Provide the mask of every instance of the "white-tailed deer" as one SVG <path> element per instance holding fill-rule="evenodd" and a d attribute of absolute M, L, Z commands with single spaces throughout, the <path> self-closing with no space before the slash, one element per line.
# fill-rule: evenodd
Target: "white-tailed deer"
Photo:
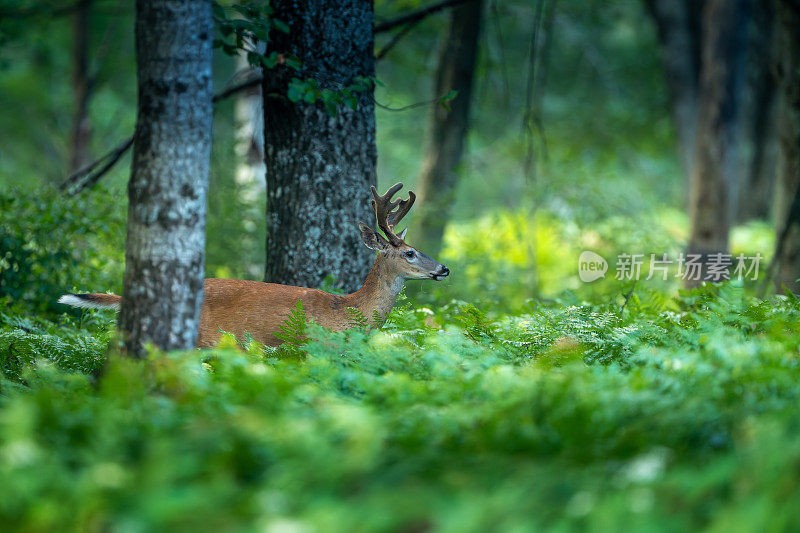
<path fill-rule="evenodd" d="M 403 242 L 407 229 L 397 235 L 395 228 L 414 203 L 415 195 L 410 190 L 408 199 L 391 201 L 392 197 L 403 187 L 402 183 L 396 183 L 381 197 L 372 186 L 372 203 L 378 228 L 384 232 L 386 238 L 369 226 L 358 223 L 364 245 L 378 252 L 373 267 L 359 290 L 349 295 L 334 295 L 317 289 L 235 279 L 206 279 L 197 346 L 202 347 L 214 346 L 223 331 L 230 332 L 242 340 L 247 332 L 256 340 L 270 346 L 276 346 L 283 342 L 275 336 L 297 302 L 301 301 L 307 316 L 320 325 L 333 330 L 342 330 L 353 326 L 353 308 L 374 326 L 390 313 L 406 279 L 432 279 L 438 281 L 449 275 L 448 268 Z M 61 297 L 57 302 L 75 307 L 119 309 L 121 297 L 116 295 L 92 293 L 88 294 L 68 294 Z"/>

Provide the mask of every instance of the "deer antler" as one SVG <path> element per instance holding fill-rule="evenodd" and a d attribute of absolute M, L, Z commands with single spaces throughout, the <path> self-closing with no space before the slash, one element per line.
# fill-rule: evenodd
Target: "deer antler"
<path fill-rule="evenodd" d="M 409 198 L 405 200 L 398 199 L 391 202 L 391 198 L 403 187 L 403 183 L 396 183 L 383 196 L 379 196 L 374 186 L 370 188 L 373 198 L 371 201 L 375 214 L 378 226 L 384 233 L 392 245 L 396 247 L 403 244 L 403 240 L 394 233 L 394 228 L 409 211 L 415 200 L 415 194 L 409 190 Z"/>

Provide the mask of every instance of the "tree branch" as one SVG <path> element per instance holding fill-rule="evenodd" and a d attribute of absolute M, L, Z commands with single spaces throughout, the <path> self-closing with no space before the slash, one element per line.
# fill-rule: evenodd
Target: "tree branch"
<path fill-rule="evenodd" d="M 212 103 L 216 103 L 229 97 L 238 92 L 260 85 L 263 79 L 263 76 L 260 70 L 250 69 L 244 69 L 247 74 L 244 80 L 221 91 L 213 96 Z M 237 77 L 238 73 L 233 77 Z"/>
<path fill-rule="evenodd" d="M 68 195 L 73 196 L 97 183 L 119 160 L 133 146 L 133 136 L 130 136 L 104 155 L 82 169 L 69 176 L 59 187 L 61 191 L 66 191 Z M 378 52 L 376 59 L 381 60 L 396 43 L 418 23 L 426 17 L 441 10 L 472 0 L 443 0 L 374 26 L 374 34 L 389 31 L 399 26 L 405 26 L 385 47 Z M 213 96 L 212 102 L 216 103 L 229 97 L 243 90 L 259 85 L 262 81 L 263 77 L 259 71 L 252 71 L 245 80 L 222 91 Z M 391 108 L 375 102 L 378 106 L 391 111 L 400 111 L 432 103 L 437 99 L 430 102 L 422 102 L 398 109 Z"/>
<path fill-rule="evenodd" d="M 470 0 L 443 0 L 395 18 L 374 26 L 374 33 L 376 34 L 392 30 L 397 27 L 411 23 L 415 23 L 434 13 L 446 8 L 454 6 Z"/>
<path fill-rule="evenodd" d="M 59 187 L 60 191 L 65 191 L 69 196 L 73 196 L 85 189 L 92 186 L 117 163 L 133 144 L 134 137 L 132 135 L 97 160 L 69 176 Z M 106 163 L 100 166 L 106 159 Z M 95 170 L 99 165 L 99 169 Z"/>
<path fill-rule="evenodd" d="M 121 158 L 132 146 L 134 138 L 132 135 L 121 142 L 114 148 L 90 164 L 72 174 L 59 186 L 59 190 L 64 191 L 70 196 L 75 195 L 97 183 Z M 240 91 L 259 85 L 263 79 L 261 73 L 251 70 L 252 74 L 247 76 L 242 82 L 229 87 L 214 95 L 212 99 L 213 104 L 223 100 Z"/>
<path fill-rule="evenodd" d="M 384 58 L 393 47 L 409 32 L 420 23 L 422 19 L 418 19 L 407 24 L 400 29 L 392 38 L 375 56 L 375 60 L 378 61 Z"/>

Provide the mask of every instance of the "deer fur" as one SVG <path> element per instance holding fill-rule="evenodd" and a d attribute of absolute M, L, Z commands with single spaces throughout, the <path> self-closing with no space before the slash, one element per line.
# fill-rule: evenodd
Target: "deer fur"
<path fill-rule="evenodd" d="M 394 228 L 409 210 L 415 198 L 411 191 L 407 200 L 390 202 L 391 198 L 403 185 L 398 182 L 384 196 L 378 196 L 374 188 L 372 202 L 377 224 L 387 237 L 362 223 L 359 227 L 364 244 L 378 253 L 375 262 L 360 290 L 348 295 L 335 295 L 317 289 L 237 279 L 206 279 L 204 285 L 204 299 L 201 310 L 197 347 L 209 347 L 216 344 L 223 331 L 232 333 L 242 340 L 248 332 L 256 340 L 268 346 L 276 346 L 283 342 L 274 335 L 300 300 L 307 316 L 323 327 L 333 330 L 342 330 L 353 326 L 353 309 L 366 318 L 372 327 L 378 327 L 392 309 L 405 281 L 409 279 L 432 279 L 438 281 L 449 275 L 448 268 L 405 243 L 406 230 L 396 235 Z M 120 309 L 121 296 L 106 294 L 65 294 L 57 302 L 75 307 Z"/>

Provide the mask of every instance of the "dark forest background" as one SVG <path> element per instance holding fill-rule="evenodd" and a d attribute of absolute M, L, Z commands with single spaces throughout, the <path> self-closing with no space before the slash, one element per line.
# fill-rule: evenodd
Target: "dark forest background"
<path fill-rule="evenodd" d="M 577 256 L 584 248 L 597 251 L 612 263 L 618 253 L 680 253 L 689 239 L 688 178 L 681 159 L 679 131 L 665 58 L 678 55 L 660 44 L 658 22 L 651 7 L 639 0 L 608 2 L 486 2 L 482 15 L 469 126 L 451 210 L 440 215 L 447 223 L 441 259 L 461 274 L 430 293 L 432 302 L 451 297 L 492 298 L 510 310 L 532 296 L 556 296 L 566 291 L 611 294 L 622 289 L 612 278 L 585 286 L 576 277 Z M 129 154 L 93 187 L 72 197 L 54 191 L 70 173 L 112 149 L 134 130 L 136 91 L 132 26 L 134 11 L 131 3 L 100 0 L 82 3 L 80 14 L 56 7 L 22 10 L 22 16 L 4 18 L 0 59 L 2 98 L 0 175 L 6 192 L 13 190 L 31 211 L 74 201 L 58 223 L 62 246 L 71 246 L 67 254 L 87 263 L 74 249 L 102 247 L 102 273 L 65 263 L 53 285 L 112 291 L 120 290 Z M 434 89 L 438 55 L 450 15 L 446 8 L 423 19 L 376 62 L 376 107 L 379 190 L 399 180 L 415 191 L 425 156 L 427 123 L 437 96 Z M 247 100 L 240 92 L 216 104 L 208 209 L 207 276 L 264 279 L 264 205 L 263 166 L 247 172 L 249 141 L 243 138 L 236 108 L 248 120 Z M 771 206 L 777 146 L 773 104 L 758 102 L 760 86 L 742 78 L 741 144 L 737 149 L 741 202 L 731 239 L 732 253 L 772 255 Z M 242 63 L 217 50 L 214 62 L 214 86 L 217 93 L 241 80 Z M 375 9 L 376 24 L 420 7 L 417 2 L 379 2 Z M 394 37 L 390 32 L 376 35 L 376 52 Z M 771 55 L 748 59 L 753 65 L 765 67 Z M 691 7 L 698 26 L 702 17 L 699 4 Z M 420 242 L 411 218 L 410 242 Z M 753 33 L 756 21 L 749 21 L 744 31 Z M 755 116 L 765 104 L 767 117 Z M 756 75 L 773 76 L 766 67 Z M 756 149 L 763 162 L 753 162 Z"/>

